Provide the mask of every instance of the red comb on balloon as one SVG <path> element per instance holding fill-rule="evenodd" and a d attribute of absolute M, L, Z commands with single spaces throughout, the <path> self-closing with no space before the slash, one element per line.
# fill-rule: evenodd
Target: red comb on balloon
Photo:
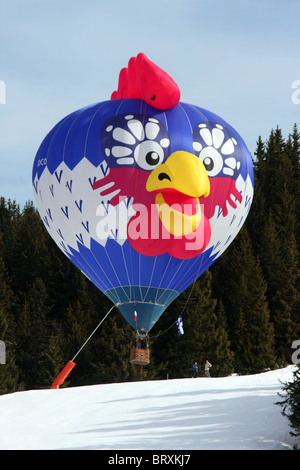
<path fill-rule="evenodd" d="M 148 104 L 156 108 L 165 110 L 173 108 L 178 104 L 180 97 L 180 91 L 178 86 L 168 74 L 155 64 L 149 60 L 145 54 L 141 53 L 136 57 L 132 57 L 128 63 L 128 67 L 121 70 L 119 76 L 118 89 L 111 94 L 111 99 L 118 99 L 131 98 L 142 99 Z"/>

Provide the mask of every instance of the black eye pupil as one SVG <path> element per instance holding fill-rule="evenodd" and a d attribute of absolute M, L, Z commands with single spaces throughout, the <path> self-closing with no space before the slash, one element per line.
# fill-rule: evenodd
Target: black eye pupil
<path fill-rule="evenodd" d="M 147 153 L 145 159 L 147 163 L 148 164 L 153 166 L 159 163 L 159 156 L 157 152 L 154 152 L 152 151 Z"/>
<path fill-rule="evenodd" d="M 203 161 L 203 163 L 207 171 L 209 171 L 213 170 L 214 166 L 214 162 L 212 158 L 208 157 L 206 157 Z"/>

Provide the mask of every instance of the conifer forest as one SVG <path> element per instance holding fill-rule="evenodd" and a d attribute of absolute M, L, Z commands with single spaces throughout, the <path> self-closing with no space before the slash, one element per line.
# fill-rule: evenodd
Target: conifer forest
<path fill-rule="evenodd" d="M 115 308 L 78 355 L 75 367 L 64 385 L 75 386 L 113 382 L 192 377 L 192 362 L 198 361 L 200 375 L 204 375 L 204 363 L 207 358 L 212 365 L 211 375 L 217 377 L 232 374 L 253 374 L 291 363 L 293 341 L 300 340 L 300 134 L 295 124 L 289 136 L 283 136 L 280 128 L 273 129 L 265 143 L 259 136 L 253 158 L 255 181 L 254 199 L 246 223 L 225 253 L 192 285 L 171 304 L 149 334 L 151 360 L 148 366 L 131 365 L 129 355 L 135 333 Z M 0 198 L 0 338 L 6 345 L 6 363 L 0 365 L 0 394 L 23 390 L 48 388 L 67 362 L 71 360 L 113 304 L 67 259 L 48 235 L 32 200 L 21 209 L 17 202 Z M 182 314 L 184 334 L 178 337 L 176 321 Z"/>

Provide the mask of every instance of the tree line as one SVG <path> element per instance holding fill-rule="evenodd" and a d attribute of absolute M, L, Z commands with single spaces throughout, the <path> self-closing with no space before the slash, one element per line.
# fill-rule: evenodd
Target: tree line
<path fill-rule="evenodd" d="M 291 362 L 293 340 L 300 339 L 300 268 L 299 261 L 300 237 L 300 135 L 295 124 L 291 132 L 285 140 L 280 128 L 273 129 L 265 143 L 259 136 L 253 161 L 255 180 L 254 200 L 246 222 L 238 235 L 223 255 L 191 286 L 174 301 L 150 332 L 151 363 L 145 367 L 129 364 L 129 353 L 135 334 L 115 308 L 79 355 L 75 367 L 66 382 L 69 386 L 128 381 L 191 377 L 193 361 L 198 363 L 202 375 L 206 358 L 213 364 L 211 376 L 225 376 L 234 372 L 240 374 L 259 373 Z M 0 197 L 0 338 L 6 345 L 6 364 L 0 364 L 0 393 L 49 387 L 59 372 L 81 347 L 112 304 L 65 256 L 57 247 L 48 234 L 32 201 L 21 209 L 16 202 Z M 175 322 L 180 314 L 183 319 L 184 335 L 178 336 Z"/>

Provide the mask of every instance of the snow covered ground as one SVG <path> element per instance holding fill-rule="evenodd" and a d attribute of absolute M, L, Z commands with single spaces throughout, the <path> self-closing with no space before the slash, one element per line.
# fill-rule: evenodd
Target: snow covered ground
<path fill-rule="evenodd" d="M 289 434 L 290 429 L 288 420 L 281 415 L 282 408 L 274 403 L 280 399 L 277 393 L 282 391 L 281 382 L 291 381 L 293 367 L 248 376 L 232 376 L 224 378 L 211 378 L 183 379 L 97 385 L 53 390 L 40 390 L 20 392 L 0 396 L 0 449 L 5 450 L 15 449 L 24 450 L 37 449 L 104 450 L 177 450 L 225 449 L 244 450 L 290 450 L 296 441 Z"/>

